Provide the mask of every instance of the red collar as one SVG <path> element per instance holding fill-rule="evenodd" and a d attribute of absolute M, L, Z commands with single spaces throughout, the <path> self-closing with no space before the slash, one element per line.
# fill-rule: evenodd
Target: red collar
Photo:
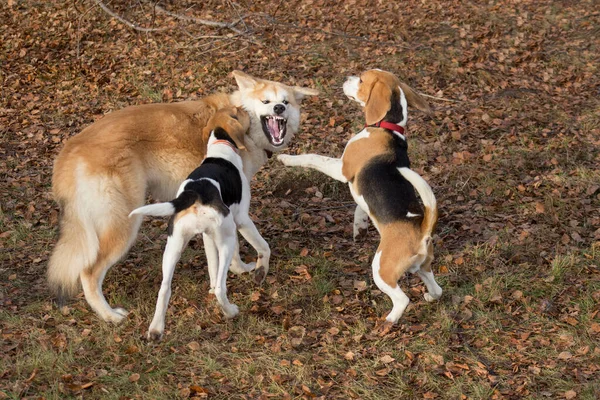
<path fill-rule="evenodd" d="M 367 127 L 379 127 L 397 132 L 403 135 L 405 134 L 405 130 L 402 126 L 385 121 L 381 121 L 371 125 L 364 125 Z"/>
<path fill-rule="evenodd" d="M 218 139 L 219 140 L 215 140 L 211 145 L 217 144 L 221 144 L 226 145 L 233 149 L 235 152 L 239 154 L 239 149 L 230 142 L 226 140 Z"/>

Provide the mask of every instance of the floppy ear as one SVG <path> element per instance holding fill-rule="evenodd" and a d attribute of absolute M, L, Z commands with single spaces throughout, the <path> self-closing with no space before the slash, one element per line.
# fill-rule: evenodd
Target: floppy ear
<path fill-rule="evenodd" d="M 257 83 L 257 79 L 243 72 L 238 70 L 235 70 L 231 73 L 234 77 L 239 88 L 239 89 L 244 90 L 251 89 L 255 87 Z"/>
<path fill-rule="evenodd" d="M 377 79 L 371 88 L 368 99 L 364 108 L 365 113 L 366 125 L 372 125 L 382 120 L 391 108 L 391 98 L 392 92 L 390 87 L 384 83 L 378 80 Z"/>
<path fill-rule="evenodd" d="M 297 102 L 301 102 L 302 99 L 307 96 L 315 96 L 319 94 L 319 91 L 318 91 L 314 89 L 296 86 L 293 87 L 294 95 L 294 96 Z"/>
<path fill-rule="evenodd" d="M 234 141 L 240 150 L 245 150 L 245 136 L 249 129 L 250 125 L 250 119 L 248 113 L 240 107 L 234 107 L 233 112 L 234 115 L 228 118 L 228 128 L 227 130 L 230 136 Z"/>
<path fill-rule="evenodd" d="M 413 90 L 413 89 L 404 83 L 400 82 L 400 86 L 405 95 L 407 102 L 409 106 L 414 107 L 428 114 L 432 114 L 432 109 L 424 98 Z"/>
<path fill-rule="evenodd" d="M 245 135 L 247 131 L 249 126 L 244 127 L 238 120 L 232 119 L 228 122 L 227 132 L 231 138 L 232 138 L 236 145 L 240 150 L 246 150 L 245 143 Z"/>

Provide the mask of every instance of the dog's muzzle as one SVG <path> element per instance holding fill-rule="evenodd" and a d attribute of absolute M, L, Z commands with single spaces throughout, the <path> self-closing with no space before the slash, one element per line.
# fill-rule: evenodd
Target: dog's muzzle
<path fill-rule="evenodd" d="M 261 120 L 263 131 L 267 137 L 270 143 L 274 146 L 279 146 L 283 145 L 287 129 L 287 119 L 280 116 L 269 115 L 265 115 L 260 118 Z"/>

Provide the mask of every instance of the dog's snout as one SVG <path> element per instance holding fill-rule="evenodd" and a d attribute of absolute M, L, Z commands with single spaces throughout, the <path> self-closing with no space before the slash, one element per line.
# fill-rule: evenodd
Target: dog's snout
<path fill-rule="evenodd" d="M 279 115 L 283 113 L 284 112 L 286 108 L 285 106 L 281 104 L 278 104 L 273 107 L 274 112 Z"/>

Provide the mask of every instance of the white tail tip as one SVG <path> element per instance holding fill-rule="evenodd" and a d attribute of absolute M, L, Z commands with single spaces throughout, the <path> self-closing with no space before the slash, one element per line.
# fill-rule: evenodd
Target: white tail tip
<path fill-rule="evenodd" d="M 169 216 L 175 214 L 175 208 L 172 203 L 168 202 L 160 203 L 143 206 L 133 210 L 129 215 L 130 218 L 135 215 L 139 215 L 164 216 Z"/>

